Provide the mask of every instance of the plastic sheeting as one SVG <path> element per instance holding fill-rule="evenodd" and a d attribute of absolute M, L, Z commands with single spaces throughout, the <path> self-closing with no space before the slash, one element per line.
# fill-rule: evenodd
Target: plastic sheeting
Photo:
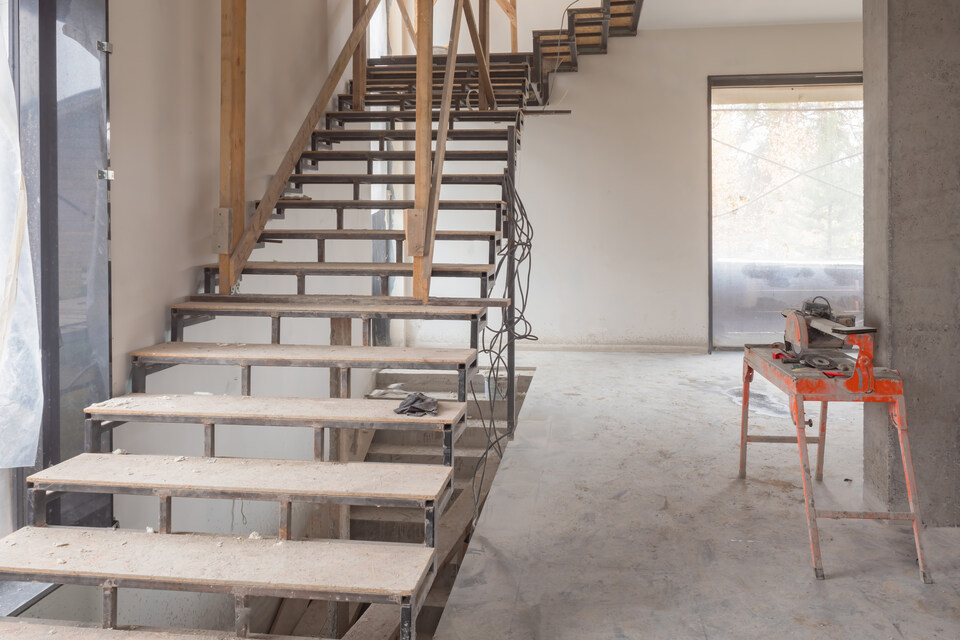
<path fill-rule="evenodd" d="M 21 170 L 19 147 L 19 128 L 14 90 L 11 78 L 6 68 L 0 75 L 0 264 L 3 286 L 0 302 L 0 468 L 33 467 L 37 459 L 43 404 L 38 318 L 31 255 L 26 226 L 26 197 Z"/>

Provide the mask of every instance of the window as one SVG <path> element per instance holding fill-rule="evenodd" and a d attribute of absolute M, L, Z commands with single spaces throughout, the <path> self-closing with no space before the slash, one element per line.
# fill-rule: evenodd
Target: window
<path fill-rule="evenodd" d="M 767 343 L 782 340 L 783 327 L 782 308 L 798 307 L 804 299 L 824 294 L 838 311 L 863 313 L 863 85 L 846 74 L 836 77 L 788 77 L 775 80 L 711 78 L 711 224 L 712 344 L 716 347 L 739 347 L 746 343 Z"/>

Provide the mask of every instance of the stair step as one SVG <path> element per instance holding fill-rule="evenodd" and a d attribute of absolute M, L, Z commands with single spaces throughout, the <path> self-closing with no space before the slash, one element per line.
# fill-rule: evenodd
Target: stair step
<path fill-rule="evenodd" d="M 88 407 L 84 410 L 88 420 L 99 421 L 248 425 L 258 426 L 365 428 L 395 430 L 443 431 L 457 425 L 462 419 L 466 409 L 466 403 L 446 401 L 439 402 L 437 416 L 412 417 L 394 413 L 395 402 L 380 400 L 350 399 L 333 398 L 329 399 L 249 396 L 212 395 L 138 394 L 120 396 Z"/>
<path fill-rule="evenodd" d="M 413 263 L 358 263 L 336 262 L 261 262 L 251 261 L 246 263 L 243 269 L 243 274 L 260 275 L 331 276 L 413 277 Z M 468 278 L 472 277 L 489 278 L 494 274 L 497 265 L 489 264 L 455 264 L 435 263 L 432 269 L 432 277 L 453 277 Z M 203 265 L 205 269 L 220 269 L 218 264 Z"/>
<path fill-rule="evenodd" d="M 25 527 L 0 541 L 0 577 L 25 581 L 153 589 L 312 599 L 348 599 L 363 602 L 419 601 L 432 581 L 435 550 L 421 545 L 361 542 L 344 540 L 278 541 L 274 539 L 252 539 L 226 535 L 158 534 L 124 530 L 47 527 Z"/>
<path fill-rule="evenodd" d="M 395 111 L 331 111 L 326 114 L 327 122 L 416 122 L 416 110 L 397 110 Z M 458 110 L 450 112 L 450 118 L 452 122 L 461 121 L 512 123 L 516 122 L 521 114 L 520 110 L 489 110 L 483 111 Z M 431 114 L 434 121 L 440 120 L 440 110 L 433 110 Z"/>
<path fill-rule="evenodd" d="M 359 141 L 399 140 L 413 141 L 417 132 L 413 129 L 401 130 L 355 130 L 333 129 L 322 129 L 314 131 L 315 138 L 330 142 Z M 448 141 L 463 140 L 507 140 L 507 132 L 503 129 L 454 129 L 448 131 L 447 136 Z M 437 130 L 432 128 L 432 136 L 435 141 L 437 135 Z"/>
<path fill-rule="evenodd" d="M 152 629 L 141 627 L 135 629 L 106 629 L 96 626 L 61 621 L 53 622 L 24 618 L 0 618 L 0 638 L 7 640 L 36 640 L 40 638 L 50 638 L 54 640 L 243 640 L 232 634 L 227 635 L 222 631 Z M 272 640 L 296 640 L 288 636 L 272 636 Z M 418 634 L 418 640 L 422 640 L 422 634 Z"/>
<path fill-rule="evenodd" d="M 294 184 L 415 184 L 415 174 L 292 174 L 289 181 Z M 502 174 L 453 174 L 445 173 L 442 177 L 442 184 L 477 185 L 501 185 L 504 179 Z M 350 130 L 342 130 L 344 134 L 361 133 L 375 133 L 370 131 Z M 505 130 L 491 130 L 500 133 L 506 134 Z M 395 133 L 405 133 L 399 131 Z"/>
<path fill-rule="evenodd" d="M 404 92 L 396 92 L 386 93 L 368 92 L 362 100 L 365 107 L 387 106 L 392 107 L 414 105 L 416 98 L 416 90 Z M 506 91 L 500 90 L 495 92 L 495 99 L 498 106 L 504 106 L 523 107 L 527 95 L 525 91 Z M 479 100 L 479 94 L 475 91 L 454 91 L 451 95 L 451 102 L 454 107 L 463 106 L 477 105 Z M 338 104 L 342 109 L 352 104 L 352 96 L 344 94 L 338 97 Z M 442 96 L 434 95 L 432 102 L 435 108 L 442 104 Z"/>
<path fill-rule="evenodd" d="M 306 151 L 302 154 L 303 158 L 315 161 L 366 161 L 370 160 L 381 161 L 413 161 L 415 157 L 415 150 L 320 150 L 318 151 Z M 444 157 L 445 161 L 466 161 L 470 162 L 489 161 L 506 162 L 508 157 L 507 151 L 501 150 L 446 150 Z M 349 112 L 361 114 L 378 114 L 391 112 Z"/>
<path fill-rule="evenodd" d="M 367 92 L 416 90 L 416 82 L 400 80 L 393 78 L 367 78 L 366 83 Z M 525 90 L 528 81 L 526 77 L 510 77 L 491 80 L 491 85 L 494 90 Z M 467 77 L 455 81 L 455 88 L 461 91 L 465 87 L 475 90 L 479 87 L 480 83 L 479 77 Z M 434 92 L 441 92 L 445 83 L 441 80 L 435 80 L 432 86 Z M 348 86 L 352 89 L 352 81 Z"/>
<path fill-rule="evenodd" d="M 270 344 L 165 342 L 129 353 L 135 366 L 190 364 L 253 366 L 277 366 L 343 368 L 406 368 L 452 370 L 472 370 L 476 368 L 477 351 L 472 349 L 384 347 Z"/>
<path fill-rule="evenodd" d="M 85 453 L 27 477 L 28 486 L 35 490 L 156 496 L 166 495 L 183 498 L 242 499 L 279 502 L 331 503 L 385 507 L 418 507 L 422 518 L 422 507 L 441 504 L 443 495 L 451 490 L 451 468 L 434 465 L 405 465 L 359 462 L 325 462 L 311 461 Z M 235 398 L 236 405 L 245 402 Z"/>
<path fill-rule="evenodd" d="M 407 233 L 401 229 L 388 230 L 360 229 L 268 229 L 261 233 L 260 241 L 277 241 L 302 239 L 311 240 L 369 240 L 404 241 Z M 453 241 L 483 241 L 487 242 L 501 239 L 501 231 L 472 231 L 438 230 L 436 234 L 436 240 Z"/>
<path fill-rule="evenodd" d="M 276 205 L 276 209 L 345 210 L 397 210 L 414 208 L 414 200 L 336 200 L 292 199 L 279 199 Z M 476 211 L 496 211 L 505 204 L 500 200 L 441 200 L 438 207 L 443 210 Z"/>

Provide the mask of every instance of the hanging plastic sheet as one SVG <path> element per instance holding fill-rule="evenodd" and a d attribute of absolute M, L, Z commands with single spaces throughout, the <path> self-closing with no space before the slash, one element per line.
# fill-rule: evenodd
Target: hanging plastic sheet
<path fill-rule="evenodd" d="M 0 275 L 3 285 L 0 294 L 0 468 L 29 467 L 36 463 L 42 415 L 43 399 L 38 318 L 30 246 L 28 239 L 26 193 L 21 169 L 19 147 L 19 129 L 14 91 L 11 78 L 6 68 L 0 74 Z"/>

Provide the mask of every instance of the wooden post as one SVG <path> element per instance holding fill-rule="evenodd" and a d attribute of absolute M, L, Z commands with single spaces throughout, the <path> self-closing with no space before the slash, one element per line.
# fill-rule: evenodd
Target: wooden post
<path fill-rule="evenodd" d="M 397 5 L 400 11 L 405 28 L 411 39 L 414 47 L 414 51 L 416 51 L 417 42 L 416 33 L 413 22 L 405 3 L 405 0 L 397 0 Z"/>
<path fill-rule="evenodd" d="M 478 63 L 480 108 L 484 110 L 497 108 L 496 101 L 489 69 L 487 52 L 484 48 L 479 33 L 477 24 L 470 1 L 466 0 L 463 7 L 464 15 L 471 38 Z"/>
<path fill-rule="evenodd" d="M 426 212 L 429 203 L 431 182 L 432 112 L 433 82 L 433 0 L 416 0 L 417 34 L 416 78 L 415 190 L 415 211 Z M 424 266 L 423 242 L 410 242 L 411 239 L 426 237 L 425 215 L 407 215 L 407 221 L 416 222 L 417 226 L 407 231 L 408 241 L 408 250 L 414 257 L 413 279 L 414 296 L 426 300 L 429 294 L 429 281 L 425 282 L 421 276 Z"/>
<path fill-rule="evenodd" d="M 483 52 L 484 62 L 489 67 L 490 37 L 490 0 L 478 0 L 478 19 L 479 35 Z"/>
<path fill-rule="evenodd" d="M 244 232 L 245 218 L 245 199 L 244 192 L 245 170 L 245 83 L 246 61 L 246 0 L 221 0 L 221 86 L 219 207 L 232 211 L 229 233 L 229 251 L 219 255 L 221 293 L 229 293 L 236 277 L 231 270 L 231 254 L 236 248 Z"/>
<path fill-rule="evenodd" d="M 363 110 L 363 102 L 365 98 L 366 90 L 367 62 L 367 48 L 366 31 L 359 42 L 353 56 L 352 110 L 358 111 Z M 365 0 L 353 0 L 353 20 L 354 26 L 361 21 L 366 5 Z"/>
<path fill-rule="evenodd" d="M 518 53 L 518 37 L 517 14 L 517 0 L 510 0 L 510 5 L 512 10 L 511 23 L 511 49 L 512 53 Z"/>

